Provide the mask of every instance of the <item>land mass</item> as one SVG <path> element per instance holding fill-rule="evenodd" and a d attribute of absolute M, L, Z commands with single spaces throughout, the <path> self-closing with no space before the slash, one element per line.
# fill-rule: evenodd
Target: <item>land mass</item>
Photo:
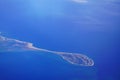
<path fill-rule="evenodd" d="M 33 45 L 32 43 L 18 40 L 16 39 L 9 38 L 2 36 L 0 36 L 0 52 L 15 52 L 30 51 L 41 51 L 46 52 L 53 53 L 62 57 L 63 59 L 72 64 L 84 66 L 93 66 L 94 65 L 94 61 L 90 58 L 85 55 L 79 53 L 75 53 L 61 52 L 48 50 L 46 49 L 38 48 L 34 46 Z"/>

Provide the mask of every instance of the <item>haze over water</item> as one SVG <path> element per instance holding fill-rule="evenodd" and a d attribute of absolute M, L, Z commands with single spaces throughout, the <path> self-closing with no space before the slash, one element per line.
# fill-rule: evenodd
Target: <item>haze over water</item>
<path fill-rule="evenodd" d="M 46 53 L 46 54 L 43 53 L 39 54 L 35 52 L 21 52 L 23 53 L 10 52 L 0 53 L 0 80 L 119 80 L 119 66 L 120 68 L 119 61 L 119 50 L 120 42 L 119 44 L 120 37 L 119 39 L 120 31 L 119 25 L 120 17 L 120 2 L 117 0 L 90 0 L 86 1 L 82 0 L 45 0 L 2 0 L 0 3 L 0 32 L 4 35 L 10 38 L 16 39 L 33 43 L 37 47 L 55 51 L 70 52 L 81 53 L 90 57 L 95 61 L 95 65 L 92 67 L 80 67 L 69 64 L 59 57 L 53 54 Z"/>

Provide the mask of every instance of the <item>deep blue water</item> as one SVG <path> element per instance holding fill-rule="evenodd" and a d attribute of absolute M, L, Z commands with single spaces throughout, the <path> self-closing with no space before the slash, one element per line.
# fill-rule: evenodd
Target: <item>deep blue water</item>
<path fill-rule="evenodd" d="M 0 30 L 5 36 L 16 39 L 31 42 L 36 46 L 42 48 L 56 51 L 73 52 L 85 54 L 91 58 L 95 61 L 95 65 L 92 67 L 84 67 L 72 65 L 63 60 L 58 56 L 46 53 L 30 52 L 15 53 L 15 52 L 11 53 L 7 52 L 8 53 L 0 53 L 0 80 L 119 80 L 120 70 L 120 53 L 120 41 L 120 30 L 119 25 L 120 17 L 119 12 L 120 14 L 120 4 L 118 0 L 114 1 L 102 0 L 104 1 L 96 0 L 98 1 L 93 1 L 88 4 L 79 4 L 68 2 L 62 0 L 58 0 L 59 4 L 54 0 L 50 2 L 46 0 L 40 3 L 40 6 L 34 6 L 39 4 L 33 1 L 31 3 L 27 0 L 26 1 L 22 0 L 21 1 L 15 0 L 5 0 L 0 2 Z M 46 6 L 51 6 L 52 4 L 52 8 Z"/>
<path fill-rule="evenodd" d="M 50 54 L 44 53 L 28 52 L 24 52 L 26 53 L 1 53 L 0 66 L 1 64 L 0 68 L 1 72 L 0 77 L 1 80 L 51 80 L 49 79 L 56 80 L 73 80 L 77 79 L 78 80 L 83 79 L 85 80 L 90 79 L 95 80 L 96 78 L 96 72 L 94 67 L 88 67 L 90 68 L 85 67 L 81 67 L 75 66 L 69 64 L 63 60 L 58 56 Z"/>

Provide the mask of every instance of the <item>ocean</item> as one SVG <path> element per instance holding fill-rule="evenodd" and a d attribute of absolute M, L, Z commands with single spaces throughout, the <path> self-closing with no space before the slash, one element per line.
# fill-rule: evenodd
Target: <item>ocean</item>
<path fill-rule="evenodd" d="M 102 1 L 96 0 L 98 1 L 93 1 L 87 5 L 88 4 L 81 4 L 81 5 L 74 3 L 68 2 L 70 3 L 64 3 L 62 7 L 60 6 L 64 1 L 58 5 L 52 5 L 56 3 L 51 3 L 52 7 L 54 7 L 52 10 L 47 7 L 49 2 L 47 5 L 43 6 L 46 3 L 40 5 L 40 9 L 38 5 L 33 7 L 29 3 L 28 5 L 28 0 L 26 1 L 4 0 L 6 1 L 0 1 L 0 31 L 4 36 L 15 39 L 33 43 L 37 47 L 50 50 L 57 51 L 76 53 L 80 53 L 88 56 L 94 60 L 95 65 L 90 67 L 73 65 L 65 61 L 60 57 L 54 54 L 42 52 L 26 51 L 28 52 L 0 52 L 0 80 L 119 80 L 120 78 L 120 64 L 119 59 L 120 53 L 119 49 L 120 45 L 120 37 L 119 39 L 120 33 L 119 23 L 120 17 L 119 12 L 120 12 L 119 8 L 119 4 L 120 4 L 118 0 L 112 2 L 106 0 Z"/>

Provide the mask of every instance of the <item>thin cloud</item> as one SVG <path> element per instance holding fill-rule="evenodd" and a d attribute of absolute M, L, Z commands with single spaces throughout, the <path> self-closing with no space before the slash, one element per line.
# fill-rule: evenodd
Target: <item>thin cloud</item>
<path fill-rule="evenodd" d="M 73 2 L 80 3 L 87 3 L 89 1 L 85 0 L 72 0 Z"/>

